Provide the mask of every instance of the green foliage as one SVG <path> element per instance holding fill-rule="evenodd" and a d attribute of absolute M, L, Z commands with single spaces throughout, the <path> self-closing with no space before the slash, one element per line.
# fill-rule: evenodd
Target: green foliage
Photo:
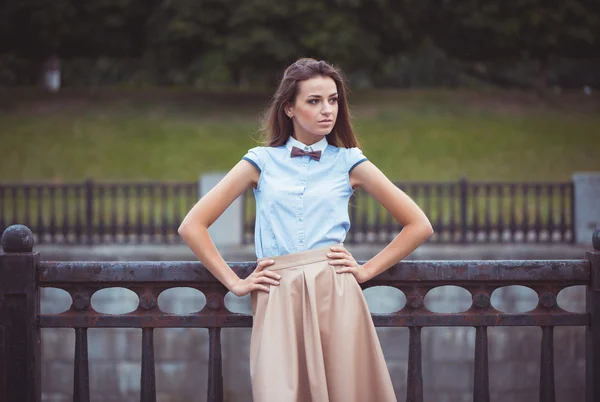
<path fill-rule="evenodd" d="M 0 83 L 11 84 L 34 81 L 41 62 L 51 54 L 59 54 L 64 64 L 88 64 L 94 77 L 66 75 L 65 83 L 111 83 L 115 81 L 132 83 L 193 85 L 204 88 L 235 86 L 260 86 L 273 83 L 283 67 L 299 57 L 312 57 L 326 59 L 340 66 L 364 86 L 383 83 L 399 86 L 460 85 L 474 76 L 480 79 L 532 87 L 540 84 L 528 78 L 520 81 L 508 76 L 494 78 L 477 71 L 470 63 L 480 66 L 492 62 L 528 63 L 537 66 L 536 77 L 545 85 L 561 75 L 551 73 L 561 59 L 597 59 L 600 52 L 600 3 L 586 0 L 567 0 L 560 2 L 541 0 L 484 1 L 480 0 L 339 0 L 328 2 L 302 0 L 286 2 L 275 0 L 28 0 L 20 2 L 4 2 L 0 9 L 0 38 L 11 38 L 0 43 Z M 18 71 L 14 60 L 26 60 L 27 67 Z M 128 72 L 134 63 L 139 70 Z M 78 67 L 66 67 L 74 72 Z M 14 78 L 15 73 L 26 78 Z"/>

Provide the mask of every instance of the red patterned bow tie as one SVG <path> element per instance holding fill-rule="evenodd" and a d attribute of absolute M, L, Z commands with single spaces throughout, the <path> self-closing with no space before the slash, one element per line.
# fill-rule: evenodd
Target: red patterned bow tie
<path fill-rule="evenodd" d="M 321 157 L 321 151 L 305 151 L 297 147 L 293 146 L 292 149 L 291 153 L 291 157 L 302 156 L 307 155 L 311 157 L 313 159 L 319 161 Z"/>

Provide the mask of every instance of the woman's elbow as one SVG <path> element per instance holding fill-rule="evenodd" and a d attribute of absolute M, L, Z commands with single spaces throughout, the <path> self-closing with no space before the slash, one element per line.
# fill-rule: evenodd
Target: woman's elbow
<path fill-rule="evenodd" d="M 185 239 L 192 230 L 190 223 L 184 220 L 179 226 L 177 231 L 180 236 L 184 239 Z"/>
<path fill-rule="evenodd" d="M 178 227 L 177 231 L 180 237 L 184 238 L 187 230 L 186 224 L 185 226 L 183 223 Z"/>
<path fill-rule="evenodd" d="M 422 230 L 424 238 L 424 240 L 426 240 L 430 238 L 434 233 L 434 230 L 432 225 L 428 219 L 425 219 L 423 223 L 422 224 Z"/>
<path fill-rule="evenodd" d="M 197 233 L 203 229 L 208 229 L 208 226 L 203 223 L 204 222 L 190 221 L 184 219 L 180 225 L 177 231 L 181 238 L 185 240 L 191 236 Z"/>

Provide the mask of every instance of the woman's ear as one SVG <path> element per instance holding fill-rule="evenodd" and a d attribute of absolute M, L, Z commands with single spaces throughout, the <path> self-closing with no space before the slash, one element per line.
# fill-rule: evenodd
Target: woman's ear
<path fill-rule="evenodd" d="M 286 103 L 285 105 L 284 103 L 284 108 L 283 108 L 286 115 L 290 118 L 292 118 L 294 114 L 293 111 L 293 105 L 290 103 Z"/>

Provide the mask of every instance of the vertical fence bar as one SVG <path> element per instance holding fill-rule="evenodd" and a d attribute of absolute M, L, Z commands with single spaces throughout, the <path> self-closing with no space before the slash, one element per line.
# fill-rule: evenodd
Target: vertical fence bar
<path fill-rule="evenodd" d="M 437 242 L 443 242 L 444 234 L 444 228 L 445 230 L 443 219 L 444 219 L 443 208 L 443 184 L 439 184 L 435 186 L 437 195 L 437 217 L 435 227 L 436 225 L 435 231 L 439 233 L 437 238 Z"/>
<path fill-rule="evenodd" d="M 554 366 L 554 352 L 553 331 L 553 327 L 549 326 L 542 326 L 542 331 L 540 378 L 539 401 L 542 402 L 555 402 L 555 389 Z"/>
<path fill-rule="evenodd" d="M 570 218 L 569 224 L 570 236 L 570 242 L 574 244 L 576 240 L 575 231 L 575 194 L 573 181 L 567 185 L 569 197 L 570 204 L 570 208 L 569 212 L 570 214 L 569 218 Z"/>
<path fill-rule="evenodd" d="M 181 188 L 179 184 L 175 183 L 172 187 L 173 191 L 171 195 L 172 195 L 173 199 L 173 220 L 170 224 L 170 232 L 176 232 L 177 228 L 182 220 L 181 203 L 182 194 Z"/>
<path fill-rule="evenodd" d="M 123 198 L 123 206 L 124 212 L 123 225 L 124 243 L 129 243 L 130 237 L 130 232 L 131 226 L 130 228 L 129 203 L 129 193 L 130 187 L 126 184 L 122 186 Z"/>
<path fill-rule="evenodd" d="M 426 183 L 425 182 L 422 186 L 424 200 L 423 201 L 425 214 L 430 217 L 432 213 L 431 206 L 431 185 Z"/>
<path fill-rule="evenodd" d="M 89 383 L 89 373 L 88 350 L 88 345 L 87 328 L 75 328 L 76 339 L 75 344 L 74 369 L 74 378 L 73 401 L 76 402 L 90 402 Z"/>
<path fill-rule="evenodd" d="M 3 232 L 6 226 L 5 217 L 5 213 L 4 208 L 5 202 L 4 198 L 5 188 L 4 186 L 0 185 L 0 231 L 2 231 Z"/>
<path fill-rule="evenodd" d="M 118 190 L 116 184 L 111 184 L 108 189 L 110 193 L 109 197 L 111 200 L 111 205 L 112 205 L 110 229 L 111 237 L 113 242 L 116 243 L 118 242 L 118 204 L 119 206 L 118 199 Z"/>
<path fill-rule="evenodd" d="M 350 222 L 356 222 L 357 224 L 356 218 L 357 220 L 357 198 L 355 193 L 354 193 L 350 196 L 349 203 L 349 214 Z M 350 231 L 349 229 L 348 238 L 348 242 L 354 244 L 356 241 L 356 236 L 355 234 L 356 230 L 354 226 L 354 224 L 352 224 Z"/>
<path fill-rule="evenodd" d="M 382 221 L 381 217 L 383 208 L 372 198 L 371 199 L 373 202 L 370 204 L 373 206 L 374 214 L 374 221 L 373 230 L 375 235 L 374 238 L 374 242 L 377 242 L 381 235 L 382 229 Z"/>
<path fill-rule="evenodd" d="M 362 242 L 364 243 L 368 241 L 369 225 L 369 216 L 368 212 L 369 202 L 368 195 L 365 190 L 360 190 L 360 200 L 359 204 L 361 205 L 362 211 L 362 221 L 360 226 L 362 234 Z"/>
<path fill-rule="evenodd" d="M 528 188 L 526 184 L 521 184 L 520 186 L 523 197 L 522 206 L 523 214 L 522 219 L 523 241 L 527 243 L 529 235 L 529 212 L 528 207 L 529 209 L 528 202 Z"/>
<path fill-rule="evenodd" d="M 492 214 L 491 207 L 491 185 L 487 183 L 484 185 L 485 193 L 484 191 L 485 203 L 485 242 L 490 242 L 491 238 L 491 212 Z"/>
<path fill-rule="evenodd" d="M 68 244 L 69 235 L 71 230 L 70 226 L 68 198 L 69 189 L 67 185 L 62 185 L 62 199 L 63 219 L 62 226 L 63 242 Z"/>
<path fill-rule="evenodd" d="M 511 199 L 510 206 L 510 241 L 513 242 L 515 241 L 517 228 L 516 209 L 516 184 L 511 183 L 509 187 L 509 191 Z"/>
<path fill-rule="evenodd" d="M 559 201 L 560 220 L 560 224 L 559 222 L 561 241 L 565 242 L 566 237 L 567 228 L 566 213 L 566 186 L 561 184 L 560 189 Z"/>
<path fill-rule="evenodd" d="M 168 243 L 168 229 L 169 225 L 168 216 L 168 189 L 167 184 L 163 183 L 161 186 L 161 196 L 162 204 L 161 202 L 162 216 L 160 225 L 161 227 L 161 231 L 163 242 Z"/>
<path fill-rule="evenodd" d="M 153 332 L 153 328 L 142 328 L 142 356 L 141 379 L 141 387 L 140 402 L 156 402 L 155 362 L 154 351 Z"/>
<path fill-rule="evenodd" d="M 422 364 L 421 327 L 413 327 L 412 325 L 409 329 L 409 351 L 408 362 L 407 387 L 406 402 L 423 402 L 423 389 Z"/>
<path fill-rule="evenodd" d="M 547 184 L 548 208 L 546 229 L 548 234 L 547 242 L 552 244 L 555 230 L 555 223 L 554 219 L 555 215 L 555 208 L 554 194 L 555 186 L 551 184 Z"/>
<path fill-rule="evenodd" d="M 33 235 L 30 229 L 22 225 L 12 225 L 4 231 L 2 237 L 3 251 L 0 255 L 0 345 L 4 347 L 0 352 L 0 401 L 41 402 L 41 342 L 38 321 L 40 302 L 37 270 L 39 262 L 39 254 L 33 252 Z"/>
<path fill-rule="evenodd" d="M 468 214 L 468 204 L 469 200 L 468 193 L 468 180 L 463 176 L 460 180 L 460 233 L 460 243 L 465 244 L 467 243 L 467 236 Z"/>
<path fill-rule="evenodd" d="M 105 187 L 102 183 L 97 186 L 97 203 L 98 215 L 97 213 L 98 221 L 98 235 L 99 243 L 104 243 L 106 239 L 105 238 L 107 225 L 105 215 Z"/>
<path fill-rule="evenodd" d="M 541 231 L 542 227 L 541 216 L 541 185 L 537 183 L 534 187 L 534 203 L 535 207 L 534 214 L 534 222 L 535 242 L 539 244 L 541 237 Z"/>
<path fill-rule="evenodd" d="M 75 236 L 77 244 L 82 244 L 83 227 L 84 223 L 82 220 L 81 196 L 82 186 L 76 184 L 74 187 L 75 206 L 74 211 L 75 209 Z"/>
<path fill-rule="evenodd" d="M 24 220 L 22 223 L 26 226 L 31 228 L 32 226 L 31 213 L 31 187 L 28 185 L 24 185 L 23 189 L 24 203 Z M 13 222 L 16 223 L 18 222 Z"/>
<path fill-rule="evenodd" d="M 586 253 L 586 258 L 590 262 L 591 280 L 587 288 L 586 295 L 586 311 L 589 315 L 590 321 L 586 333 L 586 402 L 595 402 L 600 401 L 600 369 L 600 229 L 595 229 L 593 236 L 593 243 L 594 251 Z"/>
<path fill-rule="evenodd" d="M 44 199 L 43 194 L 44 186 L 40 185 L 35 188 L 37 193 L 37 203 L 36 230 L 38 239 L 38 243 L 44 243 L 45 231 L 46 233 L 43 217 L 44 213 L 43 212 L 43 205 Z"/>
<path fill-rule="evenodd" d="M 223 388 L 222 365 L 220 327 L 208 327 L 209 335 L 209 367 L 208 380 L 207 401 L 212 402 L 223 402 L 224 396 Z"/>
<path fill-rule="evenodd" d="M 246 235 L 249 231 L 247 222 L 248 218 L 248 213 L 250 193 L 251 189 L 248 189 L 242 193 L 241 197 L 242 197 L 241 201 L 242 207 L 242 230 L 241 235 L 240 244 L 247 244 L 246 239 Z"/>
<path fill-rule="evenodd" d="M 505 238 L 505 227 L 504 208 L 505 184 L 498 184 L 496 188 L 497 192 L 497 198 L 498 212 L 496 225 L 498 236 L 498 242 L 504 242 Z"/>
<path fill-rule="evenodd" d="M 94 196 L 93 190 L 94 186 L 93 180 L 89 179 L 85 181 L 85 222 L 86 242 L 88 245 L 92 245 L 94 235 L 93 230 L 94 208 L 93 210 Z"/>
<path fill-rule="evenodd" d="M 155 214 L 156 214 L 155 208 L 156 202 L 155 196 L 158 190 L 157 186 L 153 183 L 149 183 L 147 186 L 147 195 L 149 199 L 148 216 L 148 221 L 147 226 L 148 228 L 147 233 L 150 242 L 155 243 L 157 238 L 156 233 L 156 218 Z"/>
<path fill-rule="evenodd" d="M 480 206 L 479 202 L 480 198 L 480 187 L 477 183 L 473 183 L 471 186 L 472 201 L 473 215 L 473 222 L 472 227 L 473 237 L 472 242 L 475 243 L 478 241 L 479 233 L 481 228 L 480 219 L 480 212 L 479 210 Z"/>
<path fill-rule="evenodd" d="M 18 214 L 18 198 L 17 187 L 18 186 L 14 185 L 11 187 L 10 186 L 12 198 L 12 221 L 9 222 L 9 224 L 15 224 L 19 221 Z"/>
<path fill-rule="evenodd" d="M 456 182 L 449 185 L 448 192 L 448 200 L 449 222 L 449 234 L 448 241 L 453 243 L 456 239 L 456 233 L 458 229 L 459 219 L 457 223 L 457 212 L 455 207 L 457 199 L 456 191 L 459 186 Z"/>
<path fill-rule="evenodd" d="M 186 193 L 187 194 L 185 209 L 188 210 L 195 204 L 200 197 L 200 193 L 199 186 L 195 184 L 191 185 L 192 184 L 184 184 L 187 190 Z M 177 229 L 181 221 L 177 221 L 174 229 L 174 233 L 177 233 Z M 177 237 L 176 238 L 177 240 L 181 240 Z"/>
<path fill-rule="evenodd" d="M 135 217 L 136 222 L 134 226 L 135 228 L 134 243 L 142 243 L 143 236 L 143 232 L 144 210 L 144 200 L 143 191 L 144 185 L 140 183 L 134 184 L 135 192 L 135 197 L 134 208 L 137 208 L 136 219 Z"/>
<path fill-rule="evenodd" d="M 478 326 L 476 329 L 475 354 L 474 375 L 473 402 L 490 402 L 489 385 L 488 347 L 487 334 L 487 327 Z"/>

